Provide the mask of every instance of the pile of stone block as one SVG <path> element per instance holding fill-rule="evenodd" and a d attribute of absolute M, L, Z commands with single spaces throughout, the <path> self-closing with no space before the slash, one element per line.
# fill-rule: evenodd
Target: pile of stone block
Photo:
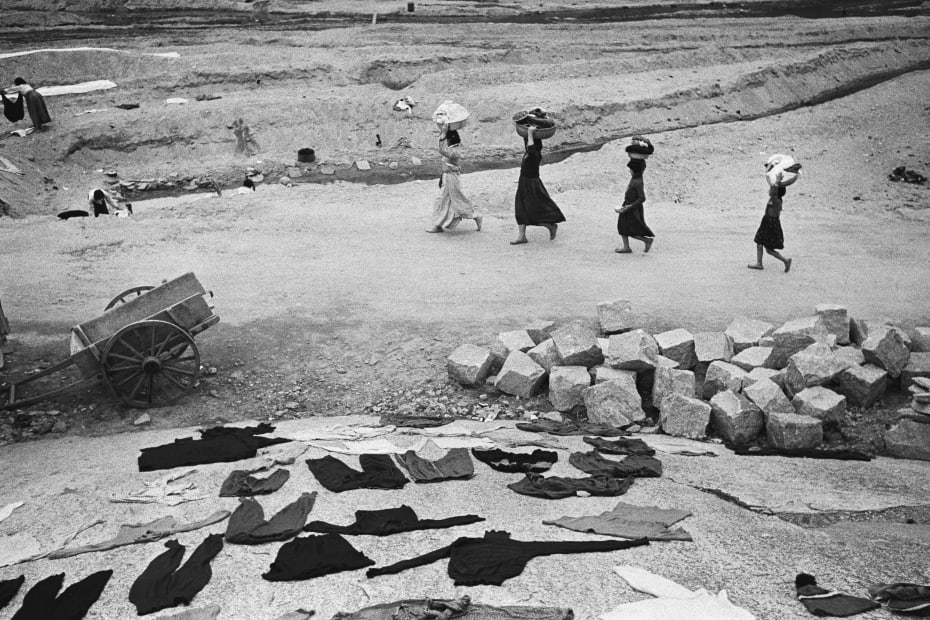
<path fill-rule="evenodd" d="M 578 322 L 560 326 L 550 321 L 537 322 L 523 329 L 501 333 L 492 347 L 463 344 L 448 357 L 448 376 L 463 385 L 477 387 L 489 383 L 505 393 L 527 399 L 548 391 L 549 400 L 556 411 L 569 412 L 583 406 L 590 421 L 614 424 L 651 423 L 646 411 L 658 410 L 657 423 L 666 434 L 701 440 L 711 431 L 728 442 L 746 444 L 765 437 L 776 448 L 812 448 L 822 443 L 824 426 L 843 424 L 848 404 L 865 409 L 879 401 L 890 386 L 898 384 L 914 392 L 913 414 L 927 417 L 925 429 L 930 439 L 930 351 L 930 328 L 917 328 L 913 338 L 889 321 L 850 319 L 846 308 L 836 305 L 818 305 L 811 316 L 790 320 L 780 326 L 745 317 L 736 317 L 723 332 L 693 332 L 680 328 L 652 335 L 639 327 L 630 303 L 623 299 L 597 304 L 599 332 Z M 908 429 L 890 433 L 892 440 Z"/>

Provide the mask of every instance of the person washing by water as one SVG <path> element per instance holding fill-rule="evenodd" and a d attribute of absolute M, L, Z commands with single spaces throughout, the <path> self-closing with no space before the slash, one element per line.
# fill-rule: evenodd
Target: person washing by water
<path fill-rule="evenodd" d="M 116 215 L 132 215 L 132 207 L 131 202 L 121 206 L 111 192 L 99 188 L 90 190 L 88 196 L 89 212 L 93 213 L 94 217 L 111 214 Z"/>
<path fill-rule="evenodd" d="M 9 95 L 17 93 L 21 94 L 25 101 L 25 107 L 36 130 L 41 130 L 44 125 L 51 122 L 51 118 L 48 112 L 43 96 L 37 91 L 21 77 L 17 77 L 14 81 L 14 85 L 2 91 L 4 95 Z"/>
<path fill-rule="evenodd" d="M 462 192 L 460 180 L 461 162 L 461 139 L 458 132 L 442 125 L 439 141 L 439 150 L 442 157 L 442 170 L 439 183 L 441 191 L 434 208 L 430 227 L 426 232 L 439 233 L 447 229 L 455 228 L 462 219 L 474 219 L 477 230 L 481 231 L 482 223 L 482 216 L 478 214 L 475 206 Z"/>
<path fill-rule="evenodd" d="M 518 238 L 510 243 L 515 245 L 528 243 L 526 232 L 526 226 L 541 226 L 548 229 L 550 240 L 556 239 L 558 224 L 567 221 L 561 210 L 549 195 L 541 179 L 539 170 L 542 160 L 543 141 L 536 136 L 537 127 L 531 123 L 526 123 L 526 135 L 524 139 L 524 149 L 515 201 L 515 218 L 518 225 Z M 545 112 L 537 108 L 527 115 L 545 118 Z M 523 119 L 514 118 L 519 125 Z"/>
<path fill-rule="evenodd" d="M 644 243 L 644 252 L 648 254 L 653 244 L 655 235 L 644 221 L 644 205 L 646 198 L 644 188 L 643 174 L 646 167 L 646 158 L 654 152 L 654 148 L 648 139 L 636 136 L 626 150 L 630 157 L 627 167 L 631 170 L 631 177 L 624 196 L 623 205 L 614 209 L 618 214 L 617 228 L 622 240 L 622 246 L 614 251 L 622 254 L 633 253 L 629 243 L 629 237 Z"/>

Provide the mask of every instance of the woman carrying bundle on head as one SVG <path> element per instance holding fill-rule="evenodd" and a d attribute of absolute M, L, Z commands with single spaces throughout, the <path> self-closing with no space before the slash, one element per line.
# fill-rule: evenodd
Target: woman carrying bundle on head
<path fill-rule="evenodd" d="M 35 129 L 40 131 L 43 125 L 52 122 L 46 106 L 43 96 L 30 85 L 21 76 L 14 79 L 14 86 L 13 86 L 2 91 L 4 95 L 19 93 L 25 100 L 25 106 Z"/>
<path fill-rule="evenodd" d="M 556 238 L 558 224 L 566 220 L 560 209 L 550 196 L 540 178 L 539 171 L 542 160 L 543 141 L 536 133 L 541 129 L 550 129 L 554 132 L 554 123 L 546 117 L 546 113 L 538 108 L 526 113 L 520 113 L 514 117 L 518 132 L 524 139 L 524 149 L 515 201 L 515 216 L 518 226 L 518 238 L 510 243 L 516 245 L 528 243 L 526 232 L 526 226 L 544 226 L 549 232 L 550 241 Z"/>
<path fill-rule="evenodd" d="M 769 184 L 769 199 L 761 222 L 754 237 L 757 250 L 757 261 L 746 266 L 750 269 L 763 270 L 763 250 L 784 264 L 784 272 L 789 273 L 793 260 L 782 255 L 779 251 L 784 249 L 784 237 L 780 220 L 786 188 L 797 180 L 801 167 L 802 166 L 789 156 L 777 154 L 769 158 L 765 165 L 767 180 Z"/>
<path fill-rule="evenodd" d="M 447 229 L 455 228 L 462 219 L 474 219 L 477 230 L 481 231 L 482 223 L 482 216 L 478 214 L 475 206 L 462 192 L 460 181 L 461 161 L 461 140 L 457 130 L 448 128 L 448 124 L 443 124 L 440 131 L 439 150 L 442 157 L 440 183 L 441 193 L 434 207 L 430 227 L 426 232 L 439 233 Z"/>
<path fill-rule="evenodd" d="M 630 157 L 627 166 L 632 174 L 624 196 L 623 205 L 614 209 L 618 214 L 617 228 L 622 240 L 622 246 L 614 251 L 622 254 L 633 253 L 629 243 L 630 237 L 644 243 L 644 252 L 649 252 L 653 244 L 655 235 L 645 222 L 643 206 L 646 198 L 644 189 L 643 174 L 646 167 L 646 158 L 655 151 L 649 139 L 633 136 L 632 144 L 625 148 Z"/>

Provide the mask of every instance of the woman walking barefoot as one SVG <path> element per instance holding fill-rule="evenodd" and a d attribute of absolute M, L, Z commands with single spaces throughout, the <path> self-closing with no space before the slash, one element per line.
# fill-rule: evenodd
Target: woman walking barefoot
<path fill-rule="evenodd" d="M 434 233 L 443 232 L 443 230 L 455 228 L 462 219 L 474 219 L 477 230 L 481 231 L 482 221 L 482 216 L 477 214 L 476 206 L 462 193 L 459 175 L 461 166 L 460 137 L 457 131 L 448 129 L 444 124 L 440 134 L 439 150 L 442 156 L 442 171 L 440 179 L 441 194 L 434 208 L 430 227 L 427 232 Z"/>
<path fill-rule="evenodd" d="M 653 243 L 655 235 L 645 223 L 643 206 L 645 201 L 643 174 L 647 164 L 644 159 L 631 159 L 627 165 L 631 173 L 631 178 L 625 193 L 623 205 L 615 210 L 618 212 L 617 230 L 621 237 L 623 246 L 614 251 L 621 254 L 632 253 L 629 243 L 629 237 L 633 238 L 644 243 L 644 252 L 649 252 Z"/>
<path fill-rule="evenodd" d="M 780 221 L 780 215 L 783 203 L 782 198 L 786 192 L 785 187 L 776 184 L 770 187 L 770 195 L 763 218 L 753 240 L 757 246 L 757 263 L 747 265 L 748 269 L 762 270 L 763 248 L 769 254 L 782 262 L 786 273 L 790 270 L 793 259 L 784 257 L 778 250 L 784 249 L 784 239 Z"/>
<path fill-rule="evenodd" d="M 534 225 L 548 228 L 550 240 L 555 240 L 558 224 L 565 221 L 564 215 L 549 195 L 539 176 L 539 169 L 542 158 L 542 141 L 535 136 L 536 127 L 529 125 L 527 129 L 527 136 L 524 140 L 525 146 L 515 200 L 515 216 L 518 226 L 518 238 L 510 243 L 514 245 L 527 243 L 526 227 Z"/>
<path fill-rule="evenodd" d="M 25 100 L 25 105 L 35 130 L 41 130 L 43 125 L 51 122 L 51 118 L 48 112 L 43 96 L 30 85 L 21 76 L 14 79 L 14 86 L 8 88 L 4 90 L 4 94 L 20 93 Z"/>

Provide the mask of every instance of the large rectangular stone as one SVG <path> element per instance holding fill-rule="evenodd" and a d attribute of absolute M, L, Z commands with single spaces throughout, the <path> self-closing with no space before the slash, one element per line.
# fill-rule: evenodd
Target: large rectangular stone
<path fill-rule="evenodd" d="M 730 360 L 732 364 L 737 366 L 748 372 L 753 369 L 762 367 L 771 368 L 776 368 L 774 361 L 774 347 L 753 346 L 746 349 L 737 354 Z"/>
<path fill-rule="evenodd" d="M 557 350 L 555 343 L 552 339 L 546 339 L 528 351 L 526 354 L 549 373 L 553 367 L 564 365 L 563 361 Z"/>
<path fill-rule="evenodd" d="M 910 355 L 909 348 L 901 336 L 902 332 L 898 329 L 893 327 L 885 327 L 871 330 L 869 336 L 862 344 L 861 349 L 867 362 L 874 364 L 886 370 L 891 378 L 897 378 L 908 362 Z"/>
<path fill-rule="evenodd" d="M 711 406 L 703 401 L 696 398 L 689 397 L 673 392 L 664 397 L 659 406 L 660 410 L 660 426 L 666 434 L 693 439 L 700 439 L 705 438 L 711 415 Z"/>
<path fill-rule="evenodd" d="M 762 379 L 745 388 L 743 392 L 746 397 L 762 410 L 767 419 L 772 413 L 781 412 L 795 414 L 795 409 L 779 386 L 767 379 Z"/>
<path fill-rule="evenodd" d="M 695 354 L 698 364 L 710 364 L 711 362 L 719 360 L 729 362 L 734 355 L 733 344 L 729 337 L 723 332 L 698 332 L 693 335 Z"/>
<path fill-rule="evenodd" d="M 695 397 L 696 382 L 694 373 L 687 370 L 680 370 L 662 367 L 655 368 L 652 392 L 652 401 L 654 405 L 658 406 L 662 401 L 664 397 L 673 392 L 681 394 L 688 397 Z"/>
<path fill-rule="evenodd" d="M 548 320 L 537 320 L 532 322 L 525 327 L 525 331 L 537 345 L 550 337 L 551 332 L 555 330 L 555 322 Z"/>
<path fill-rule="evenodd" d="M 536 344 L 525 330 L 511 330 L 513 331 L 501 332 L 492 346 L 491 350 L 498 364 L 503 364 L 512 351 L 517 351 L 526 352 L 533 348 Z"/>
<path fill-rule="evenodd" d="M 792 402 L 798 414 L 814 417 L 824 422 L 842 422 L 845 416 L 846 408 L 846 398 L 822 386 L 807 387 L 795 395 Z"/>
<path fill-rule="evenodd" d="M 901 458 L 930 461 L 930 424 L 923 423 L 909 419 L 902 419 L 884 435 L 884 441 L 887 451 L 894 456 Z"/>
<path fill-rule="evenodd" d="M 636 389 L 635 378 L 631 380 L 625 379 L 615 379 L 589 387 L 583 393 L 583 398 L 587 413 L 588 420 L 592 422 L 610 424 L 616 426 L 621 426 L 634 422 L 639 422 L 645 419 L 641 397 Z"/>
<path fill-rule="evenodd" d="M 557 366 L 552 369 L 549 375 L 549 401 L 557 411 L 570 411 L 575 407 L 583 404 L 583 392 L 590 386 L 591 378 L 587 368 L 583 366 Z"/>
<path fill-rule="evenodd" d="M 836 335 L 836 344 L 841 345 L 849 344 L 850 340 L 850 321 L 847 308 L 841 305 L 829 304 L 821 304 L 816 306 L 815 312 L 823 321 L 828 333 Z"/>
<path fill-rule="evenodd" d="M 730 363 L 719 361 L 714 361 L 708 367 L 701 390 L 701 394 L 704 399 L 711 399 L 716 393 L 730 389 L 736 392 L 739 392 L 747 375 L 746 371 Z"/>
<path fill-rule="evenodd" d="M 792 449 L 815 448 L 822 443 L 823 435 L 822 424 L 820 420 L 809 416 L 799 415 L 794 413 L 774 412 L 767 416 L 766 425 L 766 430 L 769 440 L 773 447 L 784 449 Z"/>
<path fill-rule="evenodd" d="M 911 353 L 907 365 L 901 370 L 901 386 L 905 389 L 914 383 L 914 377 L 930 378 L 930 352 L 918 352 L 916 353 Z"/>
<path fill-rule="evenodd" d="M 490 372 L 494 358 L 490 349 L 470 344 L 463 344 L 454 350 L 447 359 L 447 372 L 450 378 L 464 385 L 475 387 L 482 385 Z"/>
<path fill-rule="evenodd" d="M 774 325 L 766 322 L 756 320 L 741 316 L 734 318 L 730 325 L 726 328 L 725 333 L 730 339 L 733 344 L 734 354 L 752 346 L 757 346 L 760 339 L 770 334 L 774 329 Z"/>
<path fill-rule="evenodd" d="M 659 352 L 658 345 L 653 337 L 641 329 L 639 329 L 620 334 L 611 335 L 609 340 L 607 364 L 617 369 L 639 371 L 653 369 L 657 366 Z"/>
<path fill-rule="evenodd" d="M 616 369 L 605 365 L 594 367 L 595 375 L 594 379 L 596 384 L 617 379 L 628 381 L 635 387 L 636 383 L 636 372 L 632 371 Z"/>
<path fill-rule="evenodd" d="M 606 334 L 612 334 L 619 333 L 633 329 L 635 325 L 635 321 L 632 311 L 631 303 L 627 300 L 617 299 L 617 300 L 602 302 L 597 304 L 597 312 L 599 321 L 602 331 Z"/>
<path fill-rule="evenodd" d="M 930 352 L 930 327 L 916 327 L 914 331 L 913 346 L 913 351 L 918 352 Z"/>
<path fill-rule="evenodd" d="M 791 356 L 818 341 L 822 342 L 826 340 L 828 333 L 822 319 L 817 316 L 810 316 L 788 321 L 772 333 L 774 344 L 770 365 L 777 369 L 784 368 Z"/>
<path fill-rule="evenodd" d="M 847 368 L 838 375 L 839 382 L 838 391 L 844 395 L 853 404 L 863 407 L 869 407 L 882 397 L 887 387 L 888 373 L 883 369 L 871 364 Z"/>
<path fill-rule="evenodd" d="M 694 339 L 693 335 L 688 330 L 681 328 L 659 333 L 654 336 L 655 340 L 658 345 L 660 354 L 668 358 L 676 361 L 681 369 L 687 370 L 693 368 L 697 362 Z"/>
<path fill-rule="evenodd" d="M 837 357 L 827 344 L 821 343 L 817 343 L 791 356 L 785 371 L 785 388 L 789 395 L 796 394 L 808 387 L 824 385 L 834 380 L 849 365 Z"/>
<path fill-rule="evenodd" d="M 525 353 L 518 351 L 513 351 L 508 357 L 496 377 L 495 386 L 502 392 L 523 398 L 529 398 L 537 394 L 543 386 L 546 376 L 545 370 L 537 364 Z"/>
<path fill-rule="evenodd" d="M 588 368 L 595 366 L 603 362 L 603 356 L 597 341 L 597 334 L 592 330 L 577 323 L 572 323 L 552 332 L 551 336 L 564 365 L 572 366 L 577 365 L 584 366 Z"/>
<path fill-rule="evenodd" d="M 732 390 L 727 390 L 718 393 L 709 401 L 712 409 L 711 420 L 713 426 L 725 441 L 739 445 L 749 443 L 757 437 L 764 424 L 764 418 L 761 410 L 746 397 Z"/>

